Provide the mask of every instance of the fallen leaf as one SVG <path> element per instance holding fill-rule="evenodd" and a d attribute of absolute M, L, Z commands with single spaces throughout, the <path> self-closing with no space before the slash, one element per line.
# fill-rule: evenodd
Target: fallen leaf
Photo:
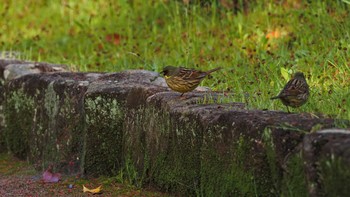
<path fill-rule="evenodd" d="M 92 189 L 86 188 L 83 184 L 83 191 L 84 193 L 87 192 L 94 194 L 100 193 L 101 191 L 101 189 L 102 185 L 94 189 Z"/>
<path fill-rule="evenodd" d="M 274 30 L 276 31 L 272 31 L 268 33 L 267 32 L 266 38 L 269 39 L 275 39 L 281 37 L 281 32 L 278 30 Z"/>
<path fill-rule="evenodd" d="M 107 34 L 105 40 L 106 38 L 106 41 L 115 45 L 119 45 L 121 40 L 121 36 L 117 33 L 112 33 L 114 34 Z"/>

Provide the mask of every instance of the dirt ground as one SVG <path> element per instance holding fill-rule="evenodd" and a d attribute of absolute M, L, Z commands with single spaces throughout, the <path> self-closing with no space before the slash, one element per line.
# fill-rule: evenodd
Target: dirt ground
<path fill-rule="evenodd" d="M 27 162 L 19 160 L 6 154 L 0 154 L 0 196 L 23 196 L 27 197 L 38 196 L 157 196 L 161 197 L 170 195 L 162 193 L 149 189 L 139 189 L 130 185 L 117 183 L 117 182 L 107 178 L 87 179 L 63 176 L 61 180 L 57 183 L 45 183 L 42 179 L 41 173 L 35 171 Z M 82 185 L 92 189 L 102 185 L 102 192 L 98 194 L 83 193 Z"/>

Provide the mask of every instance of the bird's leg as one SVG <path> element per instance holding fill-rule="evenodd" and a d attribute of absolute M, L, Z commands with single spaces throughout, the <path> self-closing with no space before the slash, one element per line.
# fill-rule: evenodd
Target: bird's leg
<path fill-rule="evenodd" d="M 188 98 L 187 97 L 182 95 L 184 95 L 184 94 L 183 92 L 180 96 L 180 100 L 184 100 Z"/>

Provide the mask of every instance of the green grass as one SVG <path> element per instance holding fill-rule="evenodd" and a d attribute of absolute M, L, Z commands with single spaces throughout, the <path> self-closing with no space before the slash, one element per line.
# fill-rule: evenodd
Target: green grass
<path fill-rule="evenodd" d="M 249 102 L 249 108 L 277 110 L 287 110 L 279 101 L 272 102 L 268 98 L 277 94 L 289 78 L 290 74 L 298 70 L 305 73 L 312 92 L 308 104 L 293 111 L 329 114 L 333 117 L 350 119 L 350 73 L 350 5 L 344 0 L 313 1 L 306 3 L 285 4 L 292 1 L 264 0 L 250 6 L 247 13 L 235 12 L 216 3 L 201 6 L 196 4 L 187 5 L 179 1 L 154 0 L 114 1 L 110 0 L 84 1 L 65 1 L 23 0 L 14 2 L 2 0 L 0 7 L 2 25 L 0 27 L 0 51 L 20 51 L 22 59 L 68 64 L 73 70 L 88 71 L 120 71 L 126 69 L 143 69 L 159 71 L 166 65 L 180 65 L 205 70 L 219 66 L 223 66 L 223 70 L 213 74 L 213 78 L 205 81 L 201 84 L 219 91 L 232 91 L 236 94 L 229 100 L 233 102 Z M 278 38 L 265 38 L 272 32 L 277 32 Z M 243 95 L 249 93 L 248 99 Z"/>
<path fill-rule="evenodd" d="M 27 162 L 19 160 L 16 158 L 5 153 L 1 153 L 0 156 L 0 175 L 2 176 L 21 175 L 33 175 L 36 173 L 35 169 L 31 166 L 29 166 Z"/>

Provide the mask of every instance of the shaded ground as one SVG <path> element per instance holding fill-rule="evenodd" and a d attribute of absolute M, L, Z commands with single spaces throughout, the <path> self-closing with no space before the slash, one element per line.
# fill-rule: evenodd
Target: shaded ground
<path fill-rule="evenodd" d="M 138 189 L 132 186 L 125 184 L 121 184 L 110 178 L 86 179 L 71 177 L 67 177 L 63 176 L 61 181 L 57 183 L 44 183 L 41 178 L 41 174 L 37 172 L 29 165 L 25 162 L 4 154 L 0 154 L 0 196 L 92 196 L 92 194 L 84 193 L 82 191 L 82 184 L 89 188 L 94 188 L 102 185 L 102 193 L 94 196 L 167 196 L 169 195 L 153 191 L 149 189 L 145 190 Z M 73 185 L 72 189 L 68 188 L 71 183 Z"/>

